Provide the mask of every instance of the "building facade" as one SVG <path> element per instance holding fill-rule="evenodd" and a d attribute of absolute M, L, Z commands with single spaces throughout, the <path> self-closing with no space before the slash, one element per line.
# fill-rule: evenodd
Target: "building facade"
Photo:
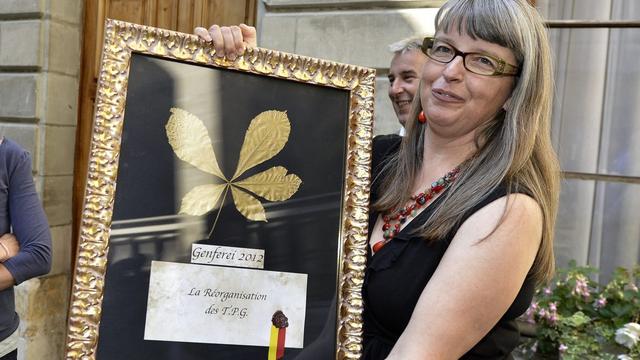
<path fill-rule="evenodd" d="M 613 29 L 605 27 L 595 29 L 550 29 L 556 58 L 557 78 L 553 135 L 563 168 L 568 173 L 561 195 L 561 209 L 558 221 L 556 249 L 560 267 L 572 259 L 601 268 L 609 274 L 615 266 L 632 266 L 640 259 L 640 227 L 635 219 L 640 201 L 640 150 L 635 140 L 640 136 L 640 111 L 636 96 L 640 88 L 640 73 L 635 63 L 640 56 L 640 28 Z M 82 96 L 80 83 L 86 3 L 81 0 L 2 0 L 0 4 L 0 134 L 13 139 L 32 153 L 34 177 L 51 226 L 54 257 L 52 273 L 19 285 L 16 293 L 21 322 L 20 357 L 24 359 L 54 359 L 63 358 L 70 279 L 74 253 L 72 238 L 72 197 L 80 100 Z M 265 0 L 254 3 L 261 47 L 373 68 L 377 70 L 376 87 L 375 134 L 396 133 L 399 127 L 387 96 L 389 63 L 392 56 L 386 46 L 406 37 L 433 33 L 433 19 L 442 0 Z M 640 18 L 640 3 L 630 0 L 537 0 L 537 6 L 548 19 L 631 20 Z M 157 6 L 158 0 L 138 3 Z M 204 2 L 214 9 L 218 1 L 209 1 Z M 188 1 L 179 6 L 196 6 L 195 2 Z"/>

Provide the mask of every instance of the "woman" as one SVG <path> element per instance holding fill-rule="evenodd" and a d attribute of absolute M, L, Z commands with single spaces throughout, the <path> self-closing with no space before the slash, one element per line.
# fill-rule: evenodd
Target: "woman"
<path fill-rule="evenodd" d="M 28 153 L 13 141 L 0 137 L 0 234 L 5 234 L 0 237 L 0 360 L 17 359 L 18 326 L 19 318 L 15 310 L 13 286 L 33 277 L 49 272 L 51 264 L 51 239 L 48 224 L 33 182 L 31 168 L 31 159 Z"/>
<path fill-rule="evenodd" d="M 363 359 L 507 359 L 520 339 L 514 319 L 525 311 L 531 301 L 535 285 L 550 279 L 554 266 L 552 240 L 558 200 L 559 169 L 549 136 L 552 93 L 552 72 L 548 40 L 540 15 L 524 0 L 450 0 L 437 13 L 435 37 L 424 41 L 423 50 L 429 58 L 423 69 L 420 87 L 407 123 L 407 137 L 383 136 L 375 139 L 373 152 L 369 256 L 363 289 L 364 309 L 364 328 Z M 196 34 L 213 41 L 217 50 L 233 57 L 247 46 L 255 46 L 255 31 L 246 27 L 221 28 L 213 25 L 209 30 L 198 28 Z"/>

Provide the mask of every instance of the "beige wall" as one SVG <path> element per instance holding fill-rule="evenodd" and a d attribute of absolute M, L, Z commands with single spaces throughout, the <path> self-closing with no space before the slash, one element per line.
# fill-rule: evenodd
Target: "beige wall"
<path fill-rule="evenodd" d="M 71 229 L 71 195 L 80 67 L 82 16 L 83 0 L 1 0 L 0 5 L 0 133 L 15 140 L 32 153 L 34 176 L 50 224 L 53 241 L 53 267 L 50 274 L 21 284 L 16 290 L 17 309 L 21 317 L 19 355 L 20 359 L 53 359 L 62 358 L 69 285 Z"/>

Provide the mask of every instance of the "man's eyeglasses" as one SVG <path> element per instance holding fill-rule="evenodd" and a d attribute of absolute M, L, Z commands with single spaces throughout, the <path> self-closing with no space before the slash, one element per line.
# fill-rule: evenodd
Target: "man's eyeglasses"
<path fill-rule="evenodd" d="M 517 66 L 509 64 L 503 59 L 485 54 L 479 53 L 466 53 L 459 50 L 450 44 L 441 40 L 437 40 L 427 36 L 423 41 L 421 49 L 424 54 L 434 61 L 445 64 L 450 62 L 458 55 L 462 57 L 465 69 L 475 74 L 489 76 L 518 76 L 520 71 Z"/>

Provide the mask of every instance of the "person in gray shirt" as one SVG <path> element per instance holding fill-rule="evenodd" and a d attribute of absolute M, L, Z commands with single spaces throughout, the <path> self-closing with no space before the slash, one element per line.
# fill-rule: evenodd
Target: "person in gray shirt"
<path fill-rule="evenodd" d="M 17 359 L 17 348 L 19 316 L 15 311 L 14 286 L 34 277 L 48 273 L 51 267 L 51 237 L 47 220 L 33 182 L 30 155 L 16 143 L 6 138 L 0 138 L 0 235 L 0 304 L 0 360 Z"/>

